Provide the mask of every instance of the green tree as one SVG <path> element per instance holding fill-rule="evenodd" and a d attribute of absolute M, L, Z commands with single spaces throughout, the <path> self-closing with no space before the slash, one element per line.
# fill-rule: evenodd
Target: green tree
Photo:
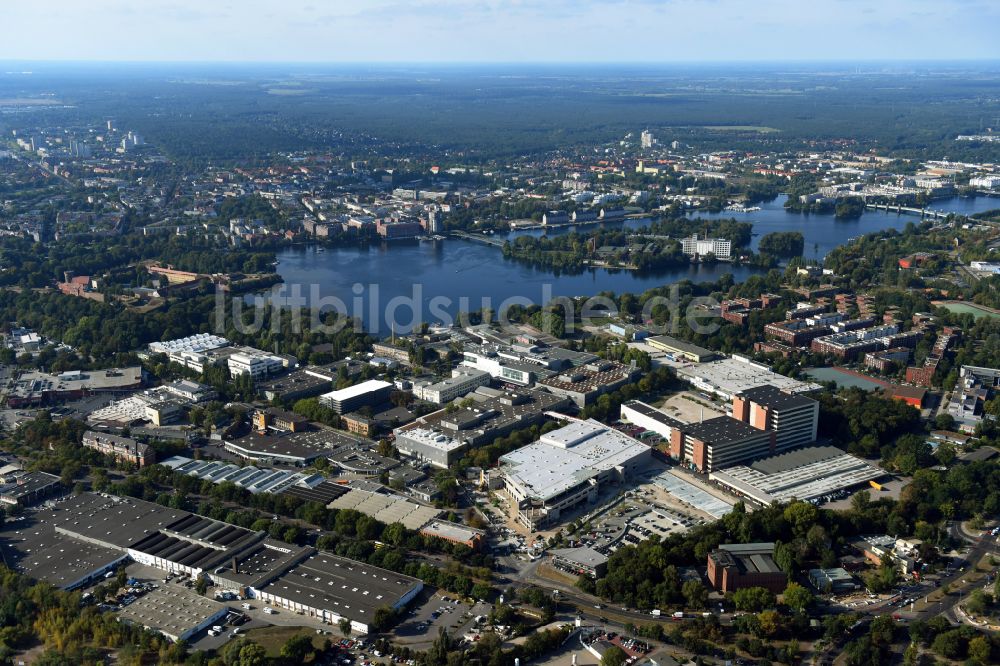
<path fill-rule="evenodd" d="M 783 600 L 786 605 L 795 610 L 801 612 L 806 610 L 814 601 L 813 595 L 805 588 L 797 583 L 793 582 L 788 584 L 783 593 Z"/>
<path fill-rule="evenodd" d="M 682 593 L 686 602 L 688 607 L 692 609 L 704 609 L 707 602 L 708 593 L 704 585 L 699 580 L 687 580 L 682 586 Z"/>
<path fill-rule="evenodd" d="M 732 595 L 732 600 L 735 606 L 739 610 L 757 612 L 774 607 L 775 603 L 775 598 L 773 594 L 765 588 L 759 587 L 750 587 L 736 590 Z"/>
<path fill-rule="evenodd" d="M 603 654 L 600 662 L 601 666 L 623 666 L 627 663 L 628 655 L 619 646 L 611 646 Z"/>
<path fill-rule="evenodd" d="M 349 619 L 345 618 L 342 618 L 338 621 L 338 625 L 342 633 L 345 637 L 349 637 L 351 634 L 351 623 Z"/>
<path fill-rule="evenodd" d="M 289 638 L 281 648 L 280 655 L 292 663 L 299 664 L 303 662 L 307 656 L 314 652 L 313 642 L 310 636 L 306 635 L 299 635 Z"/>
<path fill-rule="evenodd" d="M 983 665 L 993 663 L 992 658 L 992 646 L 990 640 L 985 636 L 980 635 L 973 638 L 969 641 L 968 650 L 968 654 L 969 658 Z"/>
<path fill-rule="evenodd" d="M 394 613 L 393 609 L 387 606 L 380 606 L 374 611 L 372 623 L 373 627 L 378 630 L 383 630 L 388 627 L 394 617 Z"/>
<path fill-rule="evenodd" d="M 253 642 L 249 642 L 240 649 L 239 656 L 239 666 L 264 666 L 267 662 L 267 657 L 266 650 L 261 646 Z"/>
<path fill-rule="evenodd" d="M 969 596 L 965 603 L 965 609 L 971 614 L 975 616 L 982 616 L 987 609 L 988 601 L 986 593 L 981 589 L 975 589 Z"/>

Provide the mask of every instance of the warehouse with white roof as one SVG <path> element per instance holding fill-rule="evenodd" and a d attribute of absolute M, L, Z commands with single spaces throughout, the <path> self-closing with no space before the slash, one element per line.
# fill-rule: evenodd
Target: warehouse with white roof
<path fill-rule="evenodd" d="M 377 406 L 388 401 L 393 385 L 385 381 L 371 379 L 349 387 L 329 392 L 320 396 L 319 401 L 321 405 L 331 408 L 338 414 L 345 414 L 367 406 Z"/>
<path fill-rule="evenodd" d="M 766 505 L 798 499 L 804 501 L 819 500 L 860 485 L 865 485 L 886 475 L 885 470 L 832 446 L 814 446 L 791 451 L 757 461 L 748 466 L 740 465 L 713 472 L 709 475 L 710 480 L 736 495 L 748 498 L 759 504 Z"/>
<path fill-rule="evenodd" d="M 651 448 L 620 432 L 593 420 L 572 422 L 568 425 L 544 435 L 537 441 L 500 458 L 502 488 L 516 505 L 518 520 L 528 528 L 534 529 L 559 521 L 561 515 L 578 505 L 595 503 L 601 490 L 609 484 L 625 482 L 647 466 L 651 457 Z"/>

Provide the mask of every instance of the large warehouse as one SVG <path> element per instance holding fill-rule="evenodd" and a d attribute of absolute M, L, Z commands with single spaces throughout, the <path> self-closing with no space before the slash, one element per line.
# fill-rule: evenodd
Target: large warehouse
<path fill-rule="evenodd" d="M 130 559 L 164 571 L 207 576 L 223 589 L 238 590 L 246 596 L 335 623 L 346 617 L 356 632 L 367 632 L 377 607 L 400 608 L 422 590 L 421 580 L 317 550 L 268 539 L 266 533 L 253 531 L 230 524 L 141 500 L 84 493 L 60 503 L 58 510 L 36 513 L 32 522 L 0 530 L 0 546 L 5 559 L 18 571 L 72 590 Z M 190 616 L 171 621 L 169 609 L 179 601 L 165 598 L 163 602 L 137 606 L 128 620 L 158 629 L 174 639 L 188 635 L 216 616 L 212 607 L 193 609 Z"/>
<path fill-rule="evenodd" d="M 178 583 L 164 585 L 147 593 L 121 609 L 120 616 L 122 621 L 159 632 L 173 641 L 185 640 L 218 622 L 228 614 L 229 607 L 207 598 Z"/>
<path fill-rule="evenodd" d="M 764 505 L 788 501 L 794 498 L 805 501 L 817 499 L 875 480 L 885 475 L 884 470 L 832 446 L 820 446 L 799 449 L 757 461 L 747 466 L 737 466 L 712 472 L 708 478 L 731 492 Z"/>
<path fill-rule="evenodd" d="M 583 504 L 596 502 L 600 492 L 607 484 L 625 482 L 646 466 L 651 456 L 651 448 L 626 435 L 593 420 L 577 421 L 544 435 L 538 441 L 501 457 L 501 477 L 504 490 L 517 505 L 519 522 L 532 529 L 558 521 L 563 512 Z"/>
<path fill-rule="evenodd" d="M 688 381 L 696 388 L 706 393 L 715 395 L 725 400 L 730 400 L 737 393 L 760 386 L 769 385 L 789 393 L 802 393 L 817 390 L 821 388 L 818 384 L 802 382 L 774 372 L 768 367 L 741 356 L 734 356 L 706 363 L 691 364 L 674 368 L 680 377 Z"/>
<path fill-rule="evenodd" d="M 335 625 L 342 618 L 350 619 L 353 631 L 367 633 L 378 609 L 383 607 L 395 610 L 404 606 L 419 594 L 423 586 L 422 582 L 414 578 L 324 552 L 314 551 L 310 556 L 289 570 L 286 574 L 255 590 L 255 597 L 268 604 L 320 619 Z"/>
<path fill-rule="evenodd" d="M 325 393 L 319 397 L 320 404 L 331 409 L 338 414 L 346 414 L 366 406 L 374 407 L 388 402 L 393 387 L 391 383 L 381 380 L 371 379 L 349 387 Z"/>

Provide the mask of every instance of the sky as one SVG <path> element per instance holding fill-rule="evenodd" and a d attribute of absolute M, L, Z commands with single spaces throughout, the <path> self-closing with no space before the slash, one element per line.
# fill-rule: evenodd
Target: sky
<path fill-rule="evenodd" d="M 656 62 L 854 60 L 1000 60 L 1000 3 L 996 0 L 93 0 L 0 0 L 0 60 L 196 61 L 265 62 L 504 62 Z"/>

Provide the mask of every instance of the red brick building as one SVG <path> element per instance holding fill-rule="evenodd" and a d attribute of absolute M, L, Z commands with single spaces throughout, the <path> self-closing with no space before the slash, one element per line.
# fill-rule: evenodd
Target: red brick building
<path fill-rule="evenodd" d="M 750 543 L 748 544 L 722 544 L 715 550 L 709 553 L 707 561 L 707 573 L 709 581 L 716 590 L 727 593 L 743 588 L 762 587 L 776 594 L 782 593 L 787 585 L 787 575 L 778 567 L 773 558 L 775 543 Z"/>

